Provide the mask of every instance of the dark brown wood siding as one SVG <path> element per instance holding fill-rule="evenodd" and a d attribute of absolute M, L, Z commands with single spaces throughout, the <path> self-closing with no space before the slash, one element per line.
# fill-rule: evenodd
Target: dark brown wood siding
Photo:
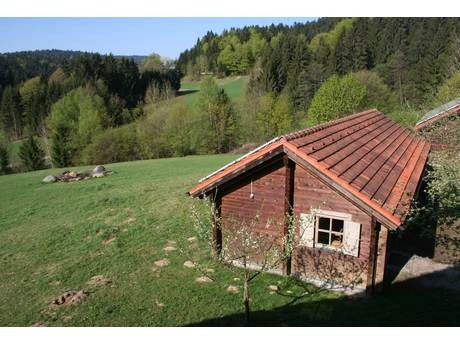
<path fill-rule="evenodd" d="M 362 211 L 300 166 L 297 165 L 295 170 L 294 193 L 294 212 L 297 217 L 302 213 L 311 213 L 311 208 L 350 214 L 353 222 L 361 223 L 360 249 L 358 257 L 340 254 L 336 251 L 325 249 L 301 247 L 297 252 L 293 261 L 293 272 L 308 275 L 314 278 L 323 279 L 328 279 L 327 275 L 329 270 L 334 269 L 342 272 L 331 273 L 331 279 L 334 274 L 336 278 L 353 278 L 356 281 L 361 280 L 360 286 L 365 287 L 368 282 L 367 274 L 369 266 L 369 259 L 372 257 L 371 252 L 371 225 L 372 221 L 371 217 Z"/>
<path fill-rule="evenodd" d="M 264 169 L 252 175 L 247 176 L 241 180 L 235 185 L 222 190 L 221 214 L 223 226 L 223 231 L 225 231 L 225 224 L 230 219 L 249 223 L 254 221 L 258 216 L 258 220 L 255 227 L 255 231 L 281 239 L 283 232 L 285 201 L 285 189 L 286 169 L 283 165 L 283 161 L 279 159 Z M 251 198 L 251 180 L 252 182 L 252 190 L 253 198 Z"/>

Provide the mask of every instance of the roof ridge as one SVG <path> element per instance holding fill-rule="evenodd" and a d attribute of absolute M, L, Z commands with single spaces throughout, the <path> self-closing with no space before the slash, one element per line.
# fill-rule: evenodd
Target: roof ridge
<path fill-rule="evenodd" d="M 291 140 L 308 135 L 343 122 L 348 121 L 354 118 L 366 115 L 373 112 L 377 112 L 382 113 L 377 109 L 373 108 L 361 112 L 355 113 L 350 114 L 334 120 L 313 126 L 314 127 L 309 127 L 286 134 L 281 136 L 283 138 L 290 141 Z"/>

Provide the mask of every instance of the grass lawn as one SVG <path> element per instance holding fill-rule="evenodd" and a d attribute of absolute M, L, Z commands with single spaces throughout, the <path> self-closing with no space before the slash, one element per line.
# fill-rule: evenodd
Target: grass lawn
<path fill-rule="evenodd" d="M 201 285 L 194 280 L 201 275 L 196 271 L 182 265 L 188 259 L 178 250 L 168 252 L 163 249 L 171 241 L 176 241 L 176 249 L 189 247 L 188 237 L 193 236 L 189 214 L 190 199 L 184 193 L 197 179 L 235 158 L 231 155 L 214 156 L 201 156 L 121 163 L 108 165 L 115 173 L 105 178 L 70 183 L 44 184 L 40 182 L 43 177 L 58 170 L 41 171 L 0 177 L 0 326 L 27 326 L 40 322 L 52 326 L 64 325 L 77 326 L 168 326 L 191 325 L 237 325 L 243 322 L 241 292 L 232 295 L 225 290 L 230 285 L 240 285 L 233 273 L 214 264 L 207 254 L 202 254 L 202 261 L 215 270 L 216 281 Z M 251 292 L 254 325 L 460 325 L 460 296 L 440 290 L 416 290 L 402 286 L 391 289 L 387 294 L 370 299 L 350 299 L 331 292 L 314 293 L 302 295 L 304 289 L 294 280 L 268 274 L 255 279 Z M 68 290 L 84 290 L 90 293 L 87 299 L 78 304 L 49 309 L 50 302 Z M 102 275 L 113 280 L 108 286 L 87 286 L 87 281 L 94 275 Z M 269 284 L 280 284 L 282 291 L 292 290 L 292 294 L 270 294 Z M 167 258 L 170 265 L 154 270 L 155 262 Z"/>
<path fill-rule="evenodd" d="M 239 76 L 237 77 L 229 77 L 221 79 L 215 79 L 217 83 L 220 87 L 224 89 L 227 94 L 232 101 L 237 102 L 241 101 L 244 97 L 248 81 L 248 76 Z M 193 107 L 195 106 L 199 96 L 200 82 L 182 82 L 180 91 L 190 91 L 190 92 L 178 97 L 185 101 L 187 105 Z"/>

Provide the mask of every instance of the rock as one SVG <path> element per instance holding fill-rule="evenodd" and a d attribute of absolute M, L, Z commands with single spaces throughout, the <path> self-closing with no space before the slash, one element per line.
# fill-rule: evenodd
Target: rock
<path fill-rule="evenodd" d="M 155 303 L 157 306 L 161 308 L 165 306 L 165 304 L 160 302 L 157 300 L 156 299 Z"/>
<path fill-rule="evenodd" d="M 51 175 L 46 176 L 42 181 L 42 182 L 48 183 L 53 183 L 57 181 L 55 180 L 57 180 L 55 176 Z"/>
<path fill-rule="evenodd" d="M 203 276 L 196 278 L 196 280 L 195 281 L 199 283 L 209 283 L 213 281 L 208 277 L 204 276 Z"/>
<path fill-rule="evenodd" d="M 78 291 L 68 291 L 54 300 L 51 304 L 53 306 L 72 305 L 80 303 L 86 299 L 89 295 L 88 293 L 82 290 Z"/>
<path fill-rule="evenodd" d="M 95 173 L 93 172 L 91 176 L 94 178 L 98 178 L 105 177 L 105 174 L 103 173 Z"/>
<path fill-rule="evenodd" d="M 94 175 L 95 174 L 103 174 L 107 171 L 106 170 L 104 166 L 99 165 L 97 166 L 93 169 L 93 174 L 94 172 L 93 177 Z"/>
<path fill-rule="evenodd" d="M 227 293 L 228 292 L 232 294 L 236 294 L 239 293 L 239 288 L 238 286 L 230 285 L 229 285 L 227 289 Z"/>
<path fill-rule="evenodd" d="M 195 264 L 191 261 L 189 260 L 183 263 L 184 267 L 190 268 L 194 268 L 195 266 Z"/>
<path fill-rule="evenodd" d="M 109 278 L 105 277 L 102 275 L 97 275 L 92 277 L 87 281 L 86 285 L 96 286 L 104 286 L 112 283 L 112 282 Z"/>
<path fill-rule="evenodd" d="M 164 267 L 169 265 L 170 263 L 170 261 L 169 260 L 165 258 L 166 259 L 159 260 L 153 263 L 157 267 Z"/>
<path fill-rule="evenodd" d="M 240 281 L 240 278 L 236 277 L 232 279 L 235 281 Z"/>
<path fill-rule="evenodd" d="M 215 270 L 211 268 L 207 268 L 204 270 L 208 273 L 213 273 L 214 271 Z"/>
<path fill-rule="evenodd" d="M 278 286 L 276 285 L 269 285 L 269 289 L 272 291 L 274 291 L 274 292 L 279 290 Z"/>

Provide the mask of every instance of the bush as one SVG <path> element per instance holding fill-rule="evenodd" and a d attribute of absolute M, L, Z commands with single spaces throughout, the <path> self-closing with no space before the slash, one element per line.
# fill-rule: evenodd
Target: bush
<path fill-rule="evenodd" d="M 338 118 L 342 115 L 352 113 L 362 109 L 365 107 L 364 103 L 367 90 L 365 85 L 351 75 L 347 75 L 343 77 L 334 75 L 324 82 L 313 98 L 308 114 L 312 117 L 313 123 L 317 124 Z"/>
<path fill-rule="evenodd" d="M 21 146 L 19 152 L 19 156 L 21 159 L 26 170 L 29 171 L 45 169 L 46 167 L 44 158 L 45 154 L 38 144 L 37 140 L 33 137 L 29 137 Z"/>
<path fill-rule="evenodd" d="M 104 164 L 116 162 L 129 161 L 141 159 L 140 148 L 137 138 L 136 128 L 132 125 L 126 125 L 121 127 L 109 129 L 99 134 L 94 137 L 92 143 L 87 146 L 83 152 L 84 162 L 87 164 Z"/>

